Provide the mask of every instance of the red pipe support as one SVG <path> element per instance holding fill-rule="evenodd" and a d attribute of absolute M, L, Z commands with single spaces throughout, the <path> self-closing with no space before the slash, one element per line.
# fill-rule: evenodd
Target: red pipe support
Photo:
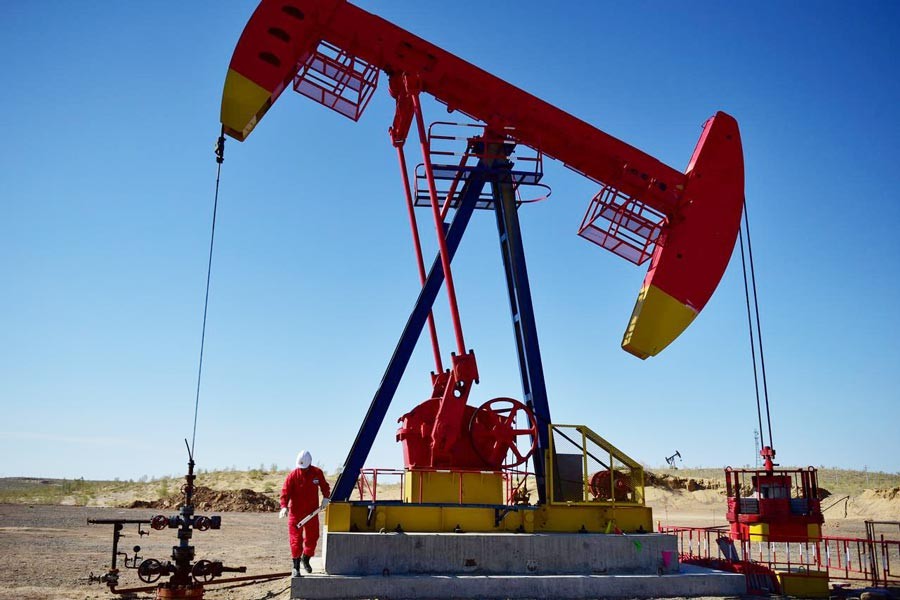
<path fill-rule="evenodd" d="M 412 235 L 419 277 L 420 285 L 425 286 L 426 275 L 423 256 L 414 207 L 404 150 L 402 142 L 394 142 L 398 156 Z M 443 373 L 443 368 L 433 311 L 429 311 L 427 322 L 432 343 L 432 348 L 435 364 L 436 374 Z"/>
<path fill-rule="evenodd" d="M 428 186 L 432 212 L 446 284 L 451 316 L 457 347 L 457 354 L 464 357 L 466 350 L 460 319 L 454 281 L 452 276 L 449 253 L 447 248 L 446 237 L 440 213 L 432 165 L 430 160 L 427 137 L 418 91 L 409 91 L 409 81 L 404 77 L 407 88 L 413 107 L 423 158 L 424 167 Z"/>

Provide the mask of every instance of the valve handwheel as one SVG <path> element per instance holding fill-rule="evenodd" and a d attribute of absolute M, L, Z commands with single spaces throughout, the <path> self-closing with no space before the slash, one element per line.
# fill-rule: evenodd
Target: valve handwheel
<path fill-rule="evenodd" d="M 150 524 L 151 528 L 155 530 L 162 530 L 168 527 L 169 523 L 169 519 L 164 515 L 156 515 L 151 519 Z"/>
<path fill-rule="evenodd" d="M 213 568 L 214 562 L 204 559 L 197 562 L 192 569 L 192 576 L 197 583 L 207 583 L 213 579 L 214 579 L 215 575 Z"/>
<path fill-rule="evenodd" d="M 144 582 L 150 584 L 156 582 L 163 574 L 163 565 L 159 560 L 151 558 L 143 561 L 139 566 L 137 572 L 139 578 Z"/>
<path fill-rule="evenodd" d="M 511 398 L 501 397 L 484 402 L 472 415 L 469 425 L 473 448 L 480 458 L 490 465 L 496 464 L 499 452 L 503 451 L 503 460 L 510 460 L 499 465 L 501 469 L 508 469 L 525 463 L 534 452 L 537 445 L 537 422 L 532 412 L 524 403 Z M 531 444 L 527 451 L 523 452 L 517 446 L 517 438 L 523 435 L 531 435 Z M 526 422 L 519 426 L 516 421 L 523 417 Z"/>
<path fill-rule="evenodd" d="M 194 528 L 200 531 L 206 531 L 210 529 L 212 523 L 209 517 L 203 516 L 196 516 L 194 522 Z"/>

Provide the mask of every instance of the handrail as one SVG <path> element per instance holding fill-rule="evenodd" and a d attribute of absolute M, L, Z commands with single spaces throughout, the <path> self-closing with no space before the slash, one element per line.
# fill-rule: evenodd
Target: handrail
<path fill-rule="evenodd" d="M 684 526 L 665 526 L 658 524 L 658 532 L 675 535 L 678 540 L 680 560 L 685 561 L 730 560 L 722 552 L 717 540 L 726 539 L 737 553 L 738 562 L 745 562 L 765 567 L 773 570 L 804 571 L 812 576 L 817 572 L 827 572 L 830 578 L 852 581 L 865 581 L 875 585 L 900 584 L 900 540 L 872 539 L 837 536 L 823 536 L 818 539 L 812 539 L 799 537 L 789 542 L 745 541 L 737 542 L 731 538 L 727 529 L 723 527 L 704 528 Z"/>

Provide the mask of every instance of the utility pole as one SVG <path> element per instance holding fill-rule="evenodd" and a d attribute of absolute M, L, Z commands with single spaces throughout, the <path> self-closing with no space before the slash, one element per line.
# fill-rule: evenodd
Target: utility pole
<path fill-rule="evenodd" d="M 754 428 L 754 445 L 755 467 L 758 469 L 760 465 L 759 464 L 761 448 L 760 447 L 760 434 L 758 430 Z"/>

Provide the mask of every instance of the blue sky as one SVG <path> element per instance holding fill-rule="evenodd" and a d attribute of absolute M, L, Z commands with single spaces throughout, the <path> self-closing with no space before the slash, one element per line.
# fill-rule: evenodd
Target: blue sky
<path fill-rule="evenodd" d="M 782 462 L 900 471 L 900 336 L 898 267 L 900 88 L 896 74 L 898 3 L 571 3 L 565 11 L 542 2 L 396 2 L 359 4 L 682 170 L 708 116 L 721 109 L 737 117 L 742 130 L 776 447 Z M 222 84 L 233 47 L 255 4 L 247 3 L 5 3 L 0 9 L 0 54 L 4 73 L 0 109 L 5 118 L 0 164 L 0 474 L 121 479 L 182 472 L 184 437 L 190 437 L 215 165 L 213 157 Z M 383 85 L 358 124 L 290 92 L 284 95 L 245 144 L 228 141 L 224 164 L 196 454 L 201 468 L 289 464 L 302 446 L 330 471 L 342 464 L 419 288 L 395 161 L 385 134 L 393 106 Z M 618 347 L 644 272 L 574 235 L 596 185 L 553 162 L 544 169 L 554 197 L 520 211 L 553 417 L 556 422 L 587 424 L 637 459 L 656 466 L 677 448 L 692 467 L 752 464 L 755 411 L 739 256 L 735 256 L 717 293 L 686 334 L 658 357 L 641 363 Z M 469 402 L 521 395 L 493 217 L 477 213 L 454 264 L 466 340 L 478 356 L 482 380 Z M 370 466 L 401 466 L 395 420 L 429 395 L 430 350 L 421 343 L 369 460 Z M 452 339 L 443 295 L 436 314 L 447 353 Z M 443 107 L 428 101 L 426 119 L 446 119 Z M 422 227 L 429 255 L 435 250 L 431 227 Z"/>

